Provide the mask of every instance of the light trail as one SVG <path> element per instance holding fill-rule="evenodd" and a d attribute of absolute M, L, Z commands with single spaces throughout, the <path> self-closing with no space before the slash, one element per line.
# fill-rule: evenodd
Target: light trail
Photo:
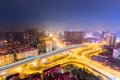
<path fill-rule="evenodd" d="M 79 62 L 83 62 L 81 63 L 85 64 L 99 72 L 107 76 L 112 78 L 116 78 L 116 80 L 120 80 L 120 73 L 118 72 L 116 72 L 115 71 L 103 66 L 98 63 L 96 63 L 96 62 L 91 60 L 87 57 L 85 56 L 89 54 L 89 51 L 92 51 L 94 49 L 89 50 L 84 53 L 84 50 L 83 53 L 80 55 L 76 54 L 76 52 L 75 50 L 75 54 L 70 52 L 71 51 L 67 51 L 73 49 L 71 48 L 69 48 L 67 49 L 63 50 L 65 49 L 61 50 L 63 49 L 60 50 L 61 52 L 66 50 L 66 53 L 71 54 L 69 55 L 76 57 L 74 58 L 78 58 L 76 59 L 81 61 Z M 65 46 L 62 42 L 60 42 L 57 38 L 53 37 L 54 40 L 57 41 L 59 47 L 62 48 Z M 96 47 L 98 50 L 99 46 L 97 44 L 97 46 L 94 44 L 95 45 L 91 44 L 85 44 L 89 46 L 87 47 Z M 14 72 L 15 70 L 16 72 L 17 66 L 14 70 L 12 68 L 10 72 L 13 70 Z M 48 55 L 47 53 L 46 57 L 50 55 L 54 55 L 52 53 Z M 76 48 L 79 46 L 75 47 L 74 46 L 73 44 L 73 48 Z M 41 58 L 41 56 L 40 56 L 36 58 Z M 54 53 L 58 53 L 56 52 L 58 51 L 54 52 Z M 21 68 L 19 68 L 20 70 L 21 72 Z M 61 60 L 59 63 L 62 62 Z M 115 73 L 114 75 L 113 72 L 115 72 Z M 45 57 L 44 55 L 43 58 Z M 66 61 L 68 60 L 63 60 Z"/>

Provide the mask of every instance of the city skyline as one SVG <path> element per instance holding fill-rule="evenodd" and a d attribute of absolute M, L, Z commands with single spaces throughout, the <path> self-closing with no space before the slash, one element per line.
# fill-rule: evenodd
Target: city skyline
<path fill-rule="evenodd" d="M 120 27 L 119 29 L 120 23 L 120 0 L 0 0 L 0 80 L 120 80 Z"/>
<path fill-rule="evenodd" d="M 120 2 L 119 0 L 113 1 L 115 0 L 89 0 L 91 1 L 85 0 L 56 0 L 49 1 L 47 0 L 40 0 L 20 1 L 10 1 L 6 0 L 0 2 L 0 12 L 1 10 L 0 17 L 0 22 L 1 28 L 2 30 L 10 28 L 13 29 L 22 29 L 26 27 L 13 27 L 9 25 L 19 25 L 30 24 L 28 25 L 35 24 L 39 24 L 39 26 L 38 28 L 44 27 L 46 29 L 51 29 L 56 30 L 60 29 L 69 30 L 82 30 L 99 31 L 104 30 L 115 31 L 119 31 L 120 11 L 119 6 L 120 8 L 119 2 Z M 6 24 L 7 26 L 7 27 L 5 26 Z"/>

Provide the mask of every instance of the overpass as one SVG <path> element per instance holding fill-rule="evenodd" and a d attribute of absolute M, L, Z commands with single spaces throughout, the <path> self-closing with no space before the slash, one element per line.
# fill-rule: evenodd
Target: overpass
<path fill-rule="evenodd" d="M 6 71 L 8 70 L 6 69 L 11 69 L 16 67 L 21 66 L 23 65 L 31 62 L 35 59 L 41 59 L 46 57 L 51 56 L 55 54 L 59 54 L 61 52 L 72 49 L 85 46 L 85 45 L 80 44 L 78 45 L 71 45 L 64 48 L 62 48 L 55 50 L 51 52 L 45 53 L 41 55 L 36 56 L 24 59 L 25 60 L 21 60 L 7 65 L 0 67 L 0 73 Z"/>
<path fill-rule="evenodd" d="M 42 59 L 42 58 L 45 58 L 49 56 L 52 56 L 52 55 L 59 54 L 60 52 L 67 51 L 67 50 L 74 49 L 74 48 L 78 48 L 78 47 L 84 47 L 88 45 L 80 44 L 80 45 L 71 45 L 71 46 L 67 46 L 67 47 L 61 48 L 48 53 L 46 53 L 41 55 L 35 56 L 35 57 L 28 58 L 17 62 L 0 67 L 0 72 L 1 74 L 0 75 L 5 75 L 5 73 L 4 72 L 7 72 L 7 70 L 9 70 L 9 69 L 14 69 L 14 68 L 24 65 L 33 61 L 34 59 Z M 106 71 L 101 71 L 99 72 L 99 70 L 97 70 L 98 68 L 95 68 L 95 65 L 92 65 L 87 61 L 86 60 L 84 61 L 84 60 L 82 60 L 83 62 L 87 63 L 89 67 L 93 68 L 94 70 L 96 70 L 96 72 L 98 72 L 100 73 L 107 78 L 110 80 L 111 79 L 111 80 L 119 80 L 119 78 L 118 79 L 116 78 L 116 76 L 113 77 L 113 76 L 106 76 L 106 74 L 109 74 Z M 80 57 L 78 58 L 78 56 L 77 57 L 78 59 L 80 59 Z M 114 79 L 114 77 L 117 79 Z M 103 72 L 105 72 L 104 74 Z M 76 57 L 75 55 L 74 56 Z M 113 79 L 112 79 L 113 78 Z"/>

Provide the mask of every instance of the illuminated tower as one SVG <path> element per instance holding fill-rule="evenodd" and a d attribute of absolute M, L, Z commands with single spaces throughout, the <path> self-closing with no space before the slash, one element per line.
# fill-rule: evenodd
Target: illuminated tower
<path fill-rule="evenodd" d="M 110 46 L 111 42 L 111 37 L 106 37 L 106 45 L 109 46 Z"/>

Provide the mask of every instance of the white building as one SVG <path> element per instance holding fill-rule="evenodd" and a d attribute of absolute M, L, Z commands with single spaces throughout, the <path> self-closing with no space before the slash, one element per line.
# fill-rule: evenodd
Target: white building
<path fill-rule="evenodd" d="M 120 49 L 114 49 L 113 52 L 113 57 L 114 59 L 118 59 L 120 56 Z"/>

